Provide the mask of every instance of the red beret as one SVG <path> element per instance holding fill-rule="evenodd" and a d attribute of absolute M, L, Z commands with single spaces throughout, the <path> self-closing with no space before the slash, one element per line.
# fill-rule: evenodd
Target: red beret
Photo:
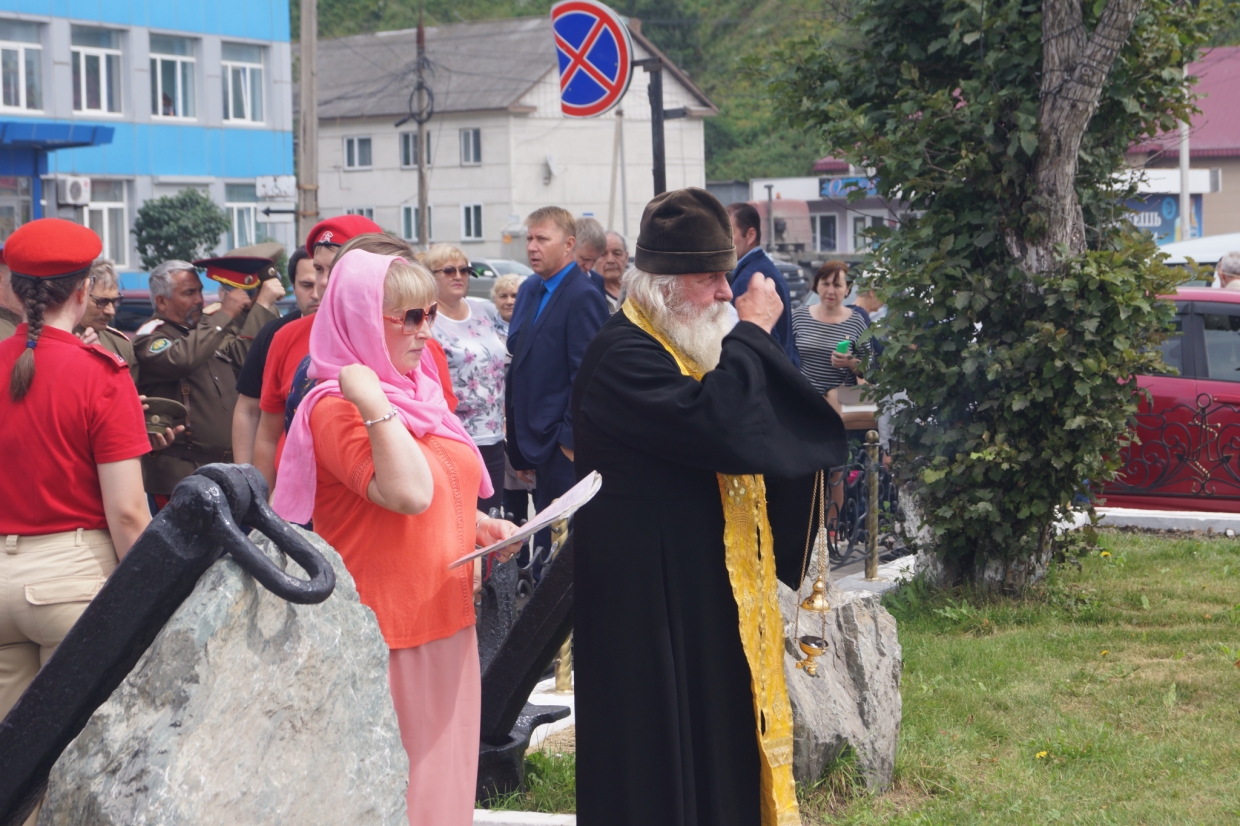
<path fill-rule="evenodd" d="M 382 228 L 369 219 L 359 215 L 343 215 L 321 221 L 312 228 L 308 236 L 306 246 L 307 252 L 313 256 L 316 245 L 323 244 L 343 245 L 357 235 L 383 232 Z"/>
<path fill-rule="evenodd" d="M 102 241 L 92 230 L 77 223 L 57 218 L 42 218 L 24 224 L 11 234 L 4 246 L 4 259 L 13 274 L 35 278 L 52 278 L 86 274 L 102 250 Z"/>
<path fill-rule="evenodd" d="M 278 271 L 271 260 L 266 258 L 235 256 L 221 257 L 197 260 L 192 263 L 197 267 L 205 268 L 209 279 L 237 288 L 248 289 L 258 286 L 261 281 L 279 277 Z"/>

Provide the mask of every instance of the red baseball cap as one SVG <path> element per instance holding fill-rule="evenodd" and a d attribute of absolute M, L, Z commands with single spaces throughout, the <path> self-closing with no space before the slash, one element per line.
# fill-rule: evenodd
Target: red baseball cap
<path fill-rule="evenodd" d="M 74 222 L 57 218 L 42 218 L 24 224 L 9 236 L 4 246 L 4 259 L 13 275 L 47 279 L 87 274 L 102 251 L 102 243 L 98 235 L 88 228 Z"/>
<path fill-rule="evenodd" d="M 313 256 L 316 247 L 322 244 L 340 246 L 358 235 L 370 233 L 380 233 L 384 231 L 373 221 L 361 215 L 344 215 L 322 220 L 312 228 L 307 238 L 306 248 L 308 253 Z"/>

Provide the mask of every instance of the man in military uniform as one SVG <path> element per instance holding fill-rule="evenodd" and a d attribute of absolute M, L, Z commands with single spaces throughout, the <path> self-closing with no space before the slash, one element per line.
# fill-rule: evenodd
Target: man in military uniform
<path fill-rule="evenodd" d="M 90 274 L 96 280 L 89 295 L 85 314 L 75 333 L 89 343 L 96 343 L 125 360 L 135 384 L 138 382 L 138 366 L 132 344 L 122 332 L 110 326 L 115 317 L 121 301 L 118 279 L 113 262 L 99 258 L 92 266 Z"/>
<path fill-rule="evenodd" d="M 10 270 L 3 260 L 3 250 L 0 246 L 0 341 L 12 336 L 17 326 L 24 322 L 24 310 L 22 302 L 12 290 L 10 282 Z"/>
<path fill-rule="evenodd" d="M 158 265 L 150 274 L 150 291 L 156 312 L 136 333 L 133 344 L 139 367 L 139 393 L 179 401 L 187 408 L 186 429 L 172 445 L 143 457 L 144 487 L 161 504 L 179 481 L 204 464 L 231 461 L 231 422 L 237 397 L 236 378 L 254 336 L 263 325 L 279 316 L 273 305 L 285 292 L 278 278 L 262 280 L 253 299 L 244 289 L 221 287 L 221 301 L 204 308 L 203 285 L 193 264 L 175 259 Z"/>

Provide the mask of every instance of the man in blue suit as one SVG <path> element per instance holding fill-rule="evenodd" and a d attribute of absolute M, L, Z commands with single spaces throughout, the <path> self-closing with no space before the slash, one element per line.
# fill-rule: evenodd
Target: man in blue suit
<path fill-rule="evenodd" d="M 729 277 L 730 286 L 734 296 L 733 302 L 747 291 L 750 280 L 755 272 L 760 272 L 773 283 L 784 305 L 784 311 L 771 333 L 781 346 L 794 366 L 800 368 L 800 359 L 793 335 L 791 324 L 791 306 L 790 293 L 785 279 L 761 245 L 761 219 L 757 210 L 749 203 L 738 202 L 728 205 L 727 210 L 731 220 L 734 243 L 738 259 L 736 267 Z"/>
<path fill-rule="evenodd" d="M 531 214 L 527 221 L 527 253 L 530 265 L 539 277 L 527 279 L 518 290 L 507 345 L 512 358 L 506 381 L 507 448 L 512 466 L 524 478 L 535 472 L 535 507 L 540 511 L 575 483 L 571 402 L 572 385 L 586 349 L 608 317 L 606 300 L 575 261 L 575 221 L 570 213 L 559 207 L 542 207 Z"/>

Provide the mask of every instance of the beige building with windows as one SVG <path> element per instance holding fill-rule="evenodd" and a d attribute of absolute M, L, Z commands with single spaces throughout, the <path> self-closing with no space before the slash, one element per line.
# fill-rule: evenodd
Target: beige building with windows
<path fill-rule="evenodd" d="M 430 239 L 463 244 L 471 256 L 524 259 L 523 218 L 532 210 L 552 203 L 578 215 L 588 214 L 629 237 L 635 237 L 642 210 L 653 194 L 651 122 L 646 71 L 636 69 L 628 92 L 616 110 L 591 120 L 567 118 L 560 112 L 558 67 L 549 18 L 539 17 L 426 28 L 426 52 L 432 68 L 427 78 L 434 97 L 434 114 L 428 124 Z M 405 30 L 319 41 L 319 207 L 323 218 L 346 213 L 364 214 L 404 238 L 417 239 L 417 125 L 408 116 L 415 82 L 416 30 Z M 704 119 L 718 110 L 681 70 L 669 64 L 664 74 L 664 109 L 686 108 L 688 116 L 665 121 L 667 187 L 705 186 Z M 632 22 L 635 58 L 660 54 Z"/>

